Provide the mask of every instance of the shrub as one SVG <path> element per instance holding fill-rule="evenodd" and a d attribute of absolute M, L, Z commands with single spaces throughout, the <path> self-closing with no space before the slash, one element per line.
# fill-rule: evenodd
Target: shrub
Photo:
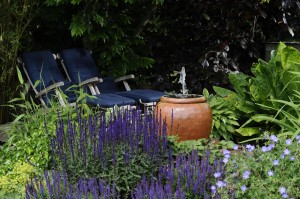
<path fill-rule="evenodd" d="M 23 196 L 24 199 L 24 196 L 26 183 L 35 175 L 39 173 L 40 171 L 33 166 L 25 162 L 20 162 L 20 161 L 13 165 L 13 170 L 5 175 L 1 176 L 0 177 L 0 186 L 1 194 L 8 195 L 16 193 L 14 197 L 14 198 L 18 198 L 18 196 L 16 195 Z"/>

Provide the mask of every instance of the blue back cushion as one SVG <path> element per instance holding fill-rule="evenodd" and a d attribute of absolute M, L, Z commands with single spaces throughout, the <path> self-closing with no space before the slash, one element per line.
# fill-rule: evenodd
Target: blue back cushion
<path fill-rule="evenodd" d="M 81 48 L 78 48 L 74 49 L 70 49 L 62 50 L 61 52 L 61 56 L 64 62 L 64 64 L 68 73 L 68 74 L 71 79 L 71 81 L 77 84 L 87 79 L 94 77 L 100 77 L 100 73 L 93 59 L 91 54 L 87 49 Z"/>
<path fill-rule="evenodd" d="M 103 82 L 97 84 L 98 87 L 100 91 L 100 93 L 113 93 L 118 91 L 117 84 L 115 82 L 114 78 L 110 77 L 106 77 L 102 78 L 103 80 Z"/>
<path fill-rule="evenodd" d="M 24 66 L 32 83 L 35 84 L 36 81 L 41 80 L 41 81 L 36 88 L 39 91 L 51 85 L 51 84 L 65 80 L 65 78 L 62 73 L 58 66 L 58 65 L 51 51 L 44 50 L 46 51 L 44 51 L 26 52 L 21 55 L 22 60 L 24 64 Z"/>

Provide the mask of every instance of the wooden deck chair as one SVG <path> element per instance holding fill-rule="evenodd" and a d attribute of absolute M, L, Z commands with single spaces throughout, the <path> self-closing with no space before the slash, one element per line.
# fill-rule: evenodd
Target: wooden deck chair
<path fill-rule="evenodd" d="M 52 97 L 56 97 L 59 101 L 62 106 L 65 106 L 66 104 L 63 97 L 61 91 L 66 97 L 67 103 L 71 104 L 77 102 L 78 98 L 78 92 L 76 92 L 76 85 L 74 88 L 74 82 L 69 81 L 64 75 L 55 59 L 56 57 L 52 52 L 48 50 L 43 51 L 25 52 L 21 56 L 18 60 L 21 64 L 30 84 L 35 92 L 36 97 L 40 99 L 43 105 L 48 106 Z M 87 97 L 84 99 L 87 104 L 98 106 L 105 108 L 112 108 L 115 106 L 129 106 L 134 105 L 135 101 L 129 98 L 124 97 L 114 94 L 96 94 L 94 98 Z M 101 82 L 102 80 L 98 78 L 91 78 L 78 83 L 79 86 L 77 88 L 91 85 L 92 84 L 97 82 Z M 34 86 L 34 84 L 39 81 L 41 82 Z M 70 89 L 71 86 L 74 89 Z"/>
<path fill-rule="evenodd" d="M 100 83 L 94 84 L 94 87 L 91 91 L 92 94 L 107 93 L 112 93 L 133 99 L 138 103 L 142 104 L 145 107 L 153 107 L 165 93 L 158 91 L 146 89 L 137 89 L 131 90 L 127 80 L 134 78 L 134 75 L 129 75 L 115 79 L 111 77 L 102 77 L 103 81 Z M 76 48 L 74 49 L 67 49 L 63 50 L 57 55 L 67 75 L 70 80 L 77 83 L 81 80 L 90 79 L 88 78 L 96 77 L 101 78 L 101 75 L 98 69 L 90 51 L 86 49 L 82 48 Z M 125 91 L 120 91 L 117 86 L 117 82 L 122 82 L 125 88 Z"/>

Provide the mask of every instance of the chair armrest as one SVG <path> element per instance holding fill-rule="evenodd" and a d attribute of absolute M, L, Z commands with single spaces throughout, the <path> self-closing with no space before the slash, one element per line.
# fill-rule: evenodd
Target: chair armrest
<path fill-rule="evenodd" d="M 41 96 L 42 95 L 43 95 L 52 90 L 60 87 L 64 85 L 64 82 L 57 82 L 59 83 L 55 83 L 47 87 L 41 91 L 37 94 L 36 95 L 35 97 L 37 98 Z"/>
<path fill-rule="evenodd" d="M 134 75 L 132 74 L 128 75 L 125 76 L 121 77 L 120 77 L 116 79 L 115 78 L 115 82 L 119 82 L 122 81 L 124 86 L 126 90 L 126 91 L 130 91 L 131 89 L 127 81 L 129 79 L 133 79 L 134 77 Z"/>
<path fill-rule="evenodd" d="M 125 81 L 129 79 L 134 79 L 135 78 L 133 74 L 129 74 L 131 75 L 128 75 L 121 77 L 115 79 L 115 82 Z"/>
<path fill-rule="evenodd" d="M 102 79 L 97 77 L 94 77 L 83 81 L 79 84 L 80 88 L 82 86 L 88 85 L 86 84 L 91 84 L 103 82 L 103 80 Z"/>

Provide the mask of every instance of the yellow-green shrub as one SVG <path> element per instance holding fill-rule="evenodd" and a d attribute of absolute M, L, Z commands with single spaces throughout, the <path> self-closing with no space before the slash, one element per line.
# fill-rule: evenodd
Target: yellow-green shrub
<path fill-rule="evenodd" d="M 16 193 L 17 195 L 24 196 L 26 183 L 30 180 L 30 178 L 39 173 L 38 169 L 28 163 L 24 162 L 17 162 L 14 166 L 12 171 L 9 172 L 2 176 L 0 176 L 0 192 L 3 194 L 9 194 Z"/>

